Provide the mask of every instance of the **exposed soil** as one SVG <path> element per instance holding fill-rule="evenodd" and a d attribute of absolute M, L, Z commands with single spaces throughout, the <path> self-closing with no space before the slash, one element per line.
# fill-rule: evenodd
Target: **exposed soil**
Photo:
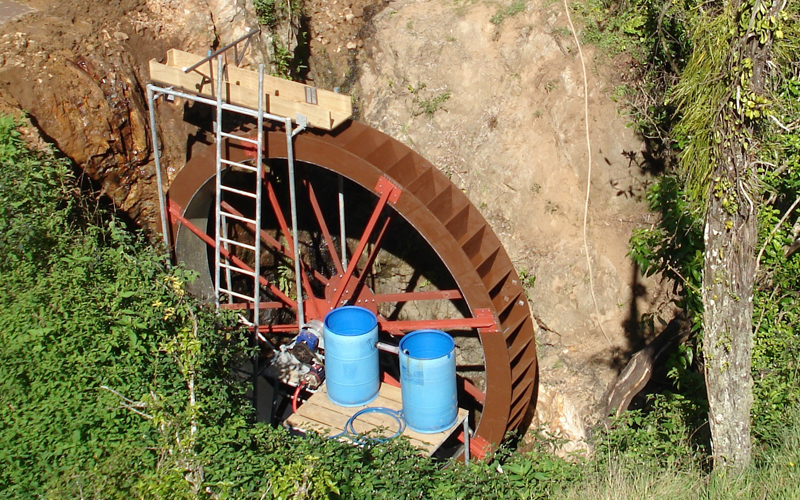
<path fill-rule="evenodd" d="M 444 171 L 478 206 L 504 243 L 519 271 L 528 276 L 532 312 L 539 323 L 538 339 L 541 381 L 538 410 L 540 423 L 578 443 L 584 439 L 608 385 L 632 351 L 639 349 L 650 333 L 639 329 L 639 315 L 651 311 L 670 317 L 667 294 L 654 280 L 643 280 L 627 255 L 627 243 L 634 228 L 650 225 L 655 220 L 642 201 L 650 167 L 644 160 L 644 145 L 626 125 L 626 119 L 609 95 L 618 76 L 599 62 L 591 48 L 584 47 L 588 76 L 592 168 L 586 244 L 592 262 L 594 288 L 589 278 L 582 234 L 588 169 L 584 122 L 584 91 L 581 63 L 560 3 L 529 2 L 525 10 L 494 25 L 490 20 L 499 10 L 495 4 L 408 0 L 391 3 L 375 17 L 364 51 L 358 54 L 358 91 L 362 120 L 409 144 Z"/>
<path fill-rule="evenodd" d="M 529 285 L 533 313 L 537 320 L 541 383 L 538 410 L 540 424 L 580 445 L 598 414 L 598 403 L 623 362 L 650 334 L 639 327 L 639 315 L 652 311 L 670 318 L 666 294 L 655 280 L 643 280 L 626 254 L 631 230 L 654 223 L 641 198 L 649 178 L 641 141 L 627 127 L 619 106 L 608 97 L 619 74 L 599 61 L 590 47 L 583 48 L 588 66 L 592 169 L 586 245 L 593 267 L 593 288 L 586 264 L 583 223 L 588 171 L 583 112 L 585 92 L 579 54 L 567 26 L 562 3 L 530 0 L 523 11 L 492 24 L 499 4 L 437 0 L 306 0 L 310 81 L 323 88 L 341 87 L 356 96 L 359 119 L 409 144 L 448 175 L 465 192 L 493 226 Z M 19 0 L 37 10 L 0 26 L 0 105 L 26 110 L 43 135 L 79 164 L 116 205 L 147 227 L 158 217 L 144 94 L 147 61 L 175 47 L 201 54 L 242 34 L 254 21 L 251 2 L 214 0 L 74 0 L 58 3 L 47 0 Z M 173 174 L 185 161 L 191 143 L 204 140 L 191 109 L 158 104 L 166 164 Z M 253 61 L 265 60 L 267 42 L 261 40 L 253 52 Z"/>

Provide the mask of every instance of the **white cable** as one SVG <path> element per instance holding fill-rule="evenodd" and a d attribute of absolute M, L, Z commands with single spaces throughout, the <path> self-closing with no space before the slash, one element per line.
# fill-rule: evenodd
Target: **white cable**
<path fill-rule="evenodd" d="M 585 129 L 588 158 L 588 167 L 586 193 L 584 209 L 583 224 L 583 239 L 584 249 L 586 257 L 590 283 L 590 288 L 595 310 L 597 323 L 607 343 L 612 346 L 608 336 L 603 327 L 600 314 L 594 286 L 592 265 L 589 250 L 587 235 L 587 223 L 592 171 L 592 151 L 589 126 L 588 85 L 588 81 L 585 62 L 580 43 L 572 21 L 567 0 L 563 0 L 568 22 L 574 39 L 578 49 L 582 69 L 584 89 L 584 103 Z"/>

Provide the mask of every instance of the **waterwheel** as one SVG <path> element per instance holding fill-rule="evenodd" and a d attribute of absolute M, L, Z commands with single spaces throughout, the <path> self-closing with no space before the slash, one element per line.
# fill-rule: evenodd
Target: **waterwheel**
<path fill-rule="evenodd" d="M 305 319 L 297 319 L 297 292 L 290 286 L 294 257 L 288 238 L 287 144 L 285 131 L 277 125 L 265 132 L 262 218 L 264 230 L 259 234 L 245 224 L 228 228 L 226 237 L 248 242 L 260 236 L 266 249 L 260 257 L 262 306 L 259 330 L 264 336 L 297 332 L 299 323 L 321 318 L 332 308 L 347 304 L 367 307 L 379 315 L 382 336 L 390 340 L 416 328 L 438 328 L 452 333 L 458 346 L 459 405 L 476 410 L 476 436 L 496 445 L 524 422 L 536 395 L 537 362 L 532 321 L 525 292 L 507 254 L 494 232 L 468 198 L 429 162 L 397 140 L 352 120 L 332 132 L 305 131 L 294 138 L 302 287 Z M 215 148 L 210 147 L 191 158 L 172 182 L 168 196 L 176 258 L 200 272 L 196 292 L 213 294 L 214 264 Z M 257 154 L 249 143 L 228 139 L 221 145 L 228 160 L 247 163 Z M 253 218 L 253 204 L 229 191 L 223 201 L 230 210 Z M 248 174 L 229 169 L 227 182 L 234 186 L 238 175 L 244 183 Z M 223 307 L 242 307 L 234 303 Z"/>

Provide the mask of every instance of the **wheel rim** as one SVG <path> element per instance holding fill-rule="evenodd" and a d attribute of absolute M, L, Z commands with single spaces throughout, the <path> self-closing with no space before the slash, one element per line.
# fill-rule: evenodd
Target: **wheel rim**
<path fill-rule="evenodd" d="M 304 132 L 295 138 L 295 162 L 321 169 L 343 177 L 379 199 L 369 216 L 376 218 L 373 230 L 367 232 L 373 239 L 386 229 L 381 225 L 382 201 L 404 220 L 430 247 L 450 274 L 461 297 L 468 316 L 465 321 L 491 326 L 478 329 L 485 365 L 485 394 L 472 394 L 483 406 L 475 434 L 493 444 L 501 442 L 508 431 L 516 430 L 523 424 L 535 399 L 538 377 L 533 327 L 524 290 L 507 254 L 486 221 L 461 191 L 432 165 L 403 144 L 365 125 L 351 122 L 333 133 Z M 209 297 L 213 290 L 208 264 L 208 249 L 196 233 L 207 229 L 214 198 L 215 150 L 208 148 L 190 160 L 176 177 L 168 193 L 176 257 L 201 273 L 194 291 L 202 296 Z M 308 320 L 325 313 L 324 308 L 352 297 L 355 305 L 370 305 L 356 302 L 376 297 L 369 286 L 360 295 L 347 291 L 334 281 L 306 314 Z M 265 157 L 275 165 L 287 156 L 286 136 L 282 129 L 270 129 L 265 135 Z M 226 157 L 234 161 L 244 161 L 254 152 L 236 141 L 229 141 L 224 146 Z M 321 295 L 312 285 L 305 295 Z M 361 260 L 372 258 L 365 247 Z M 398 325 L 387 322 L 381 325 L 393 329 Z M 305 199 L 313 206 L 314 194 Z M 273 197 L 278 198 L 278 191 L 273 184 Z M 363 241 L 363 236 L 355 247 L 357 253 Z M 336 268 L 334 278 L 342 273 Z"/>

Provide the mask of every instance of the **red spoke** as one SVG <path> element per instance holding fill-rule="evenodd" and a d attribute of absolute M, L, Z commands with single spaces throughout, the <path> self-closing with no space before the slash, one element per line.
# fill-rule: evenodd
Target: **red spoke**
<path fill-rule="evenodd" d="M 469 442 L 470 454 L 477 459 L 481 460 L 492 450 L 492 446 L 490 442 L 478 435 L 474 435 L 469 438 Z M 464 443 L 464 435 L 463 430 L 457 434 L 457 438 L 460 442 Z"/>
<path fill-rule="evenodd" d="M 485 393 L 483 392 L 469 380 L 461 376 L 457 378 L 459 384 L 462 385 L 462 388 L 465 393 L 473 397 L 478 403 L 483 404 L 485 403 Z"/>
<path fill-rule="evenodd" d="M 170 213 L 188 229 L 213 248 L 216 246 L 215 240 L 195 226 L 192 222 L 187 219 L 180 213 L 182 208 L 174 202 L 170 200 L 169 207 Z M 295 301 L 290 298 L 279 289 L 273 285 L 263 276 L 259 276 L 259 283 L 267 288 L 278 298 L 291 308 L 296 309 L 297 305 Z M 239 267 L 250 272 L 254 272 L 254 269 L 249 266 L 242 260 L 223 248 L 219 248 L 220 254 L 224 257 L 232 262 Z"/>
<path fill-rule="evenodd" d="M 391 215 L 388 215 L 384 221 L 383 225 L 376 238 L 372 248 L 367 258 L 363 271 L 359 274 L 358 285 L 362 284 L 367 274 L 372 267 L 375 260 L 380 249 L 380 245 L 390 222 L 391 222 Z"/>
<path fill-rule="evenodd" d="M 437 290 L 435 291 L 405 292 L 390 294 L 376 294 L 374 297 L 376 302 L 381 303 L 397 303 L 415 301 L 438 300 L 456 300 L 464 298 L 459 290 Z"/>
<path fill-rule="evenodd" d="M 262 229 L 261 229 L 259 233 L 263 242 L 270 246 L 279 254 L 290 260 L 294 260 L 288 249 L 283 246 L 279 241 L 272 237 L 269 233 Z M 243 214 L 232 206 L 227 202 L 223 201 L 220 206 L 234 215 L 245 218 Z M 313 272 L 314 277 L 324 285 L 328 283 L 327 277 L 315 270 Z M 255 225 L 251 223 L 246 223 L 246 227 L 252 232 L 255 232 Z"/>
<path fill-rule="evenodd" d="M 260 236 L 263 242 L 266 243 L 276 251 L 287 258 L 291 259 L 290 250 L 285 248 L 279 241 L 275 239 L 268 233 L 262 229 L 260 232 Z M 236 209 L 228 202 L 223 201 L 219 204 L 224 210 L 240 217 L 245 217 L 241 212 Z M 253 232 L 255 231 L 255 225 L 251 223 L 247 223 L 246 225 L 249 230 Z"/>
<path fill-rule="evenodd" d="M 380 328 L 389 332 L 398 332 L 422 329 L 436 329 L 440 330 L 463 329 L 471 329 L 475 328 L 484 329 L 490 331 L 497 328 L 493 319 L 482 317 L 475 317 L 471 318 L 449 319 L 416 320 L 408 321 L 396 321 L 379 318 Z"/>
<path fill-rule="evenodd" d="M 322 232 L 332 260 L 336 269 L 337 274 L 343 274 L 344 271 L 337 252 L 336 252 L 334 243 L 321 211 L 315 192 L 312 185 L 307 179 L 302 182 L 306 184 L 312 209 Z"/>
<path fill-rule="evenodd" d="M 279 204 L 274 188 L 270 179 L 265 181 L 267 189 L 268 197 L 282 232 L 287 241 L 290 255 L 299 260 L 299 256 L 294 256 L 294 242 L 284 215 Z M 302 286 L 306 293 L 309 299 L 315 298 L 314 292 L 307 275 L 305 271 L 306 266 L 304 262 L 300 259 L 301 276 Z M 310 311 L 306 313 L 306 316 L 314 317 L 318 316 L 313 299 L 304 302 L 309 304 Z M 300 318 L 301 323 L 305 318 Z"/>
<path fill-rule="evenodd" d="M 349 262 L 348 267 L 343 276 L 341 282 L 348 283 L 355 271 L 359 260 L 365 249 L 369 239 L 377 223 L 379 217 L 394 191 L 394 186 L 390 185 L 387 189 L 384 189 L 380 198 L 367 224 L 357 247 Z M 340 287 L 333 297 L 331 304 L 339 304 L 344 291 L 344 287 Z"/>
<path fill-rule="evenodd" d="M 279 325 L 259 325 L 258 330 L 259 333 L 282 333 L 295 334 L 299 332 L 300 328 L 298 324 L 281 324 Z"/>

